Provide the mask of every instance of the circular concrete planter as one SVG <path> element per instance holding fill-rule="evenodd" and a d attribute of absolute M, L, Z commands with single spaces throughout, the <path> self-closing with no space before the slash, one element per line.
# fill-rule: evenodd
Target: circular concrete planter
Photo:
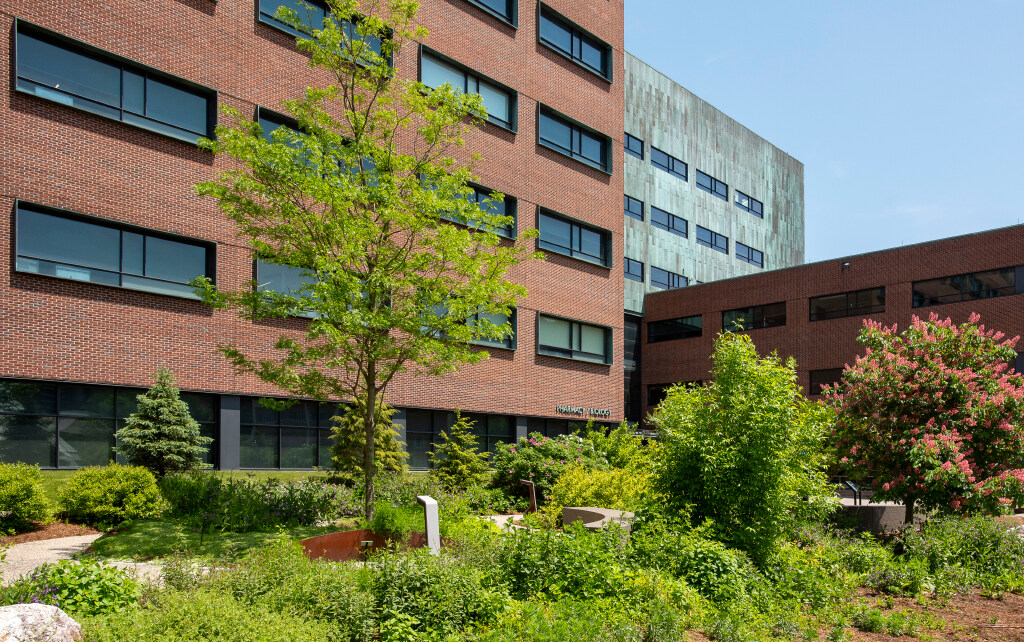
<path fill-rule="evenodd" d="M 300 542 L 304 548 L 306 556 L 311 559 L 321 559 L 329 561 L 347 561 L 364 559 L 366 554 L 374 550 L 387 547 L 390 541 L 383 536 L 369 529 L 358 529 L 354 530 L 331 533 L 306 539 Z M 421 532 L 412 532 L 404 546 L 399 547 L 404 550 L 425 546 L 426 536 Z"/>

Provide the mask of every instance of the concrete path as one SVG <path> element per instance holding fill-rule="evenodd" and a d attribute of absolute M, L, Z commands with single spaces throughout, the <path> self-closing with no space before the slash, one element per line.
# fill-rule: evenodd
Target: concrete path
<path fill-rule="evenodd" d="M 7 550 L 6 562 L 0 569 L 0 584 L 6 586 L 21 577 L 30 573 L 36 568 L 44 564 L 70 558 L 75 554 L 86 550 L 102 534 L 89 535 L 34 541 L 16 545 Z M 162 569 L 159 565 L 129 562 L 106 562 L 106 564 L 134 573 L 140 581 L 159 582 L 162 578 Z"/>

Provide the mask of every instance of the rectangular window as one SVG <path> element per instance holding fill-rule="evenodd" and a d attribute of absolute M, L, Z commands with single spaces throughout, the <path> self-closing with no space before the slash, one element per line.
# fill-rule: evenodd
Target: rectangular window
<path fill-rule="evenodd" d="M 487 13 L 496 17 L 514 27 L 518 27 L 517 14 L 517 0 L 466 0 L 471 4 L 475 5 Z"/>
<path fill-rule="evenodd" d="M 644 263 L 632 259 L 628 258 L 624 258 L 624 270 L 626 279 L 637 281 L 642 283 L 644 280 Z"/>
<path fill-rule="evenodd" d="M 734 190 L 735 196 L 735 204 L 742 209 L 743 209 L 760 218 L 763 218 L 763 206 L 762 202 L 737 190 Z"/>
<path fill-rule="evenodd" d="M 582 29 L 542 3 L 539 8 L 539 21 L 538 38 L 540 43 L 549 47 L 585 68 L 610 81 L 612 77 L 611 66 L 612 50 L 610 46 Z"/>
<path fill-rule="evenodd" d="M 242 469 L 309 469 L 316 466 L 331 467 L 330 445 L 333 441 L 330 434 L 333 423 L 332 418 L 344 412 L 344 406 L 335 403 L 308 401 L 298 401 L 283 411 L 272 410 L 262 405 L 257 397 L 243 397 L 241 401 L 239 462 Z"/>
<path fill-rule="evenodd" d="M 659 405 L 666 398 L 668 393 L 671 388 L 677 385 L 687 386 L 686 387 L 703 385 L 703 381 L 698 380 L 696 381 L 683 382 L 675 383 L 649 384 L 647 388 L 648 394 L 648 405 L 653 407 Z"/>
<path fill-rule="evenodd" d="M 425 47 L 421 47 L 420 70 L 420 81 L 429 88 L 436 88 L 448 82 L 456 92 L 480 94 L 487 113 L 487 120 L 505 129 L 515 131 L 517 96 L 516 92 L 491 80 L 479 76 L 466 67 Z"/>
<path fill-rule="evenodd" d="M 483 319 L 494 325 L 510 325 L 512 334 L 501 339 L 493 339 L 481 338 L 471 342 L 475 345 L 479 345 L 507 349 L 512 350 L 516 349 L 517 319 L 516 310 L 512 309 L 511 315 L 484 313 L 477 313 L 467 317 L 466 324 L 473 327 Z"/>
<path fill-rule="evenodd" d="M 625 194 L 624 199 L 624 207 L 625 215 L 642 221 L 644 220 L 644 203 L 639 200 Z"/>
<path fill-rule="evenodd" d="M 258 0 L 259 14 L 259 21 L 301 39 L 308 36 L 290 25 L 277 19 L 275 15 L 279 7 L 286 7 L 295 11 L 304 27 L 311 30 L 323 28 L 324 20 L 329 17 L 333 17 L 327 4 L 321 0 Z M 378 35 L 360 35 L 355 23 L 341 19 L 340 24 L 343 32 L 349 44 L 355 48 L 355 43 L 359 42 L 378 56 L 383 55 L 383 39 Z"/>
<path fill-rule="evenodd" d="M 844 370 L 843 368 L 832 368 L 834 369 L 811 370 L 809 373 L 809 395 L 821 395 L 823 392 L 822 388 L 827 385 L 832 386 L 841 381 Z"/>
<path fill-rule="evenodd" d="M 569 256 L 610 268 L 610 253 L 611 237 L 610 232 L 563 218 L 553 212 L 538 208 L 538 248 Z"/>
<path fill-rule="evenodd" d="M 642 160 L 644 159 L 644 141 L 628 133 L 625 133 L 625 152 Z"/>
<path fill-rule="evenodd" d="M 563 357 L 578 360 L 606 364 L 612 364 L 611 339 L 611 329 L 603 326 L 598 326 L 576 321 L 538 314 L 537 321 L 537 354 Z"/>
<path fill-rule="evenodd" d="M 651 147 L 651 164 L 661 169 L 684 180 L 687 180 L 687 164 L 679 159 L 664 152 L 652 146 Z"/>
<path fill-rule="evenodd" d="M 763 253 L 760 251 L 741 243 L 737 242 L 736 245 L 736 258 L 759 268 L 763 268 Z"/>
<path fill-rule="evenodd" d="M 186 241 L 135 228 L 122 227 L 114 223 L 102 222 L 18 201 L 17 206 L 17 271 L 189 298 L 197 298 L 188 282 L 199 276 L 214 277 L 214 250 L 211 244 Z"/>
<path fill-rule="evenodd" d="M 610 174 L 610 138 L 583 126 L 575 123 L 543 106 L 538 104 L 538 144 L 557 151 Z"/>
<path fill-rule="evenodd" d="M 650 286 L 664 289 L 676 289 L 688 286 L 688 281 L 687 277 L 659 268 L 652 266 L 651 271 L 651 277 Z"/>
<path fill-rule="evenodd" d="M 702 336 L 702 315 L 656 321 L 647 323 L 648 337 L 648 344 L 657 342 Z"/>
<path fill-rule="evenodd" d="M 728 238 L 701 226 L 697 226 L 697 243 L 723 253 L 728 254 Z"/>
<path fill-rule="evenodd" d="M 727 331 L 737 331 L 784 326 L 786 322 L 786 308 L 785 301 L 773 304 L 753 306 L 746 308 L 723 311 L 723 329 Z"/>
<path fill-rule="evenodd" d="M 202 137 L 212 137 L 216 118 L 216 93 L 212 90 L 139 65 L 81 43 L 69 40 L 21 21 L 16 21 L 16 89 L 48 100 L 137 126 L 183 141 L 195 143 Z"/>
<path fill-rule="evenodd" d="M 881 312 L 885 312 L 885 287 L 880 287 L 856 291 L 810 298 L 810 320 L 812 321 L 861 315 Z"/>
<path fill-rule="evenodd" d="M 500 227 L 491 227 L 480 220 L 465 219 L 452 215 L 445 215 L 444 219 L 475 229 L 480 229 L 491 232 L 507 238 L 514 238 L 516 234 L 517 198 L 505 195 L 500 203 L 489 199 L 493 190 L 472 184 L 468 186 L 473 190 L 466 196 L 469 201 L 478 205 L 481 211 L 496 216 L 511 217 L 512 221 Z"/>
<path fill-rule="evenodd" d="M 1018 276 L 1024 276 L 1024 267 L 1008 267 L 999 269 L 914 282 L 913 287 L 913 307 L 921 307 L 949 303 L 999 297 L 1024 293 L 1024 283 L 1018 281 Z"/>
<path fill-rule="evenodd" d="M 656 227 L 666 230 L 672 233 L 686 238 L 688 234 L 688 225 L 686 220 L 669 213 L 659 208 L 651 206 L 651 224 Z"/>
<path fill-rule="evenodd" d="M 256 119 L 261 128 L 263 136 L 267 141 L 273 141 L 273 133 L 278 129 L 282 127 L 297 135 L 301 134 L 298 124 L 294 119 L 262 107 L 257 107 Z"/>
<path fill-rule="evenodd" d="M 515 417 L 503 415 L 488 415 L 476 413 L 462 413 L 462 417 L 468 419 L 473 425 L 473 432 L 478 438 L 476 446 L 478 452 L 486 452 L 492 454 L 498 443 L 513 443 L 515 439 Z M 451 419 L 453 424 L 455 419 L 453 415 Z"/>
<path fill-rule="evenodd" d="M 699 188 L 712 194 L 724 200 L 728 199 L 728 186 L 723 182 L 697 169 L 696 174 L 696 183 Z"/>

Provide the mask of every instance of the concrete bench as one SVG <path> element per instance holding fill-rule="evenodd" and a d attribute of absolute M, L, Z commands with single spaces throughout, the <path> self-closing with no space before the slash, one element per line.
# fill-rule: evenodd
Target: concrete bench
<path fill-rule="evenodd" d="M 618 523 L 628 535 L 634 515 L 630 512 L 596 507 L 563 507 L 562 514 L 563 525 L 567 526 L 578 521 L 583 522 L 584 527 L 592 531 L 601 530 L 606 524 Z"/>

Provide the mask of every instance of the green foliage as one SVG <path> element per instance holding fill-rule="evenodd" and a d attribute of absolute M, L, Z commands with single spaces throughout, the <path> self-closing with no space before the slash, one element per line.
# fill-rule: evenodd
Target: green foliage
<path fill-rule="evenodd" d="M 354 484 L 364 476 L 363 460 L 366 443 L 365 422 L 365 401 L 359 400 L 348 405 L 341 416 L 333 418 L 331 453 L 334 470 L 331 478 L 346 484 Z M 408 471 L 407 464 L 408 454 L 399 439 L 399 435 L 391 421 L 396 409 L 378 400 L 374 421 L 376 433 L 374 453 L 377 472 L 404 474 Z"/>
<path fill-rule="evenodd" d="M 897 535 L 893 544 L 902 551 L 902 557 L 907 560 L 919 560 L 926 564 L 929 573 L 936 576 L 953 567 L 960 567 L 976 581 L 985 578 L 998 577 L 1006 573 L 1020 574 L 1024 567 L 1024 538 L 1004 525 L 982 516 L 964 517 L 951 516 L 943 519 L 933 519 L 926 522 L 919 529 L 906 529 Z"/>
<path fill-rule="evenodd" d="M 173 374 L 169 369 L 159 368 L 155 376 L 156 384 L 145 393 L 137 396 L 138 404 L 137 410 L 126 419 L 125 425 L 116 432 L 116 452 L 124 456 L 128 463 L 146 467 L 159 478 L 170 472 L 193 470 L 204 467 L 201 457 L 207 452 L 207 447 L 213 440 L 200 434 L 200 425 L 190 415 L 187 404 L 179 398 L 179 390 L 175 387 Z"/>
<path fill-rule="evenodd" d="M 141 466 L 126 466 L 114 463 L 107 466 L 83 468 L 72 475 L 59 493 L 58 504 L 59 514 L 70 521 L 92 525 L 98 528 L 110 528 L 128 520 L 151 519 L 159 516 L 166 507 L 153 473 Z"/>
<path fill-rule="evenodd" d="M 412 531 L 423 531 L 425 526 L 424 518 L 422 509 L 417 506 L 398 506 L 382 503 L 378 503 L 373 519 L 367 523 L 365 527 L 391 540 L 403 542 Z"/>
<path fill-rule="evenodd" d="M 38 467 L 20 463 L 13 464 L 3 463 L 0 467 L 0 535 L 7 535 L 31 530 L 36 522 L 45 522 L 49 516 L 49 507 L 45 499 L 42 484 L 42 476 Z"/>
<path fill-rule="evenodd" d="M 907 636 L 915 636 L 917 631 L 917 623 L 912 613 L 904 611 L 896 611 L 888 615 L 884 614 L 880 609 L 861 606 L 852 616 L 852 625 L 859 629 L 871 633 L 887 634 L 894 637 Z"/>
<path fill-rule="evenodd" d="M 302 286 L 281 293 L 247 283 L 233 291 L 219 289 L 208 279 L 195 282 L 205 301 L 216 307 L 230 307 L 249 320 L 302 315 L 310 319 L 302 336 L 283 335 L 271 346 L 220 345 L 220 350 L 239 372 L 252 374 L 301 398 L 359 400 L 372 409 L 396 376 L 404 372 L 442 375 L 489 356 L 469 343 L 481 339 L 501 339 L 513 332 L 509 322 L 494 321 L 510 314 L 526 289 L 508 279 L 509 270 L 532 255 L 523 238 L 507 244 L 493 231 L 513 222 L 490 206 L 504 197 L 495 193 L 481 205 L 466 198 L 475 179 L 470 167 L 453 157 L 475 160 L 475 154 L 455 151 L 465 144 L 464 135 L 487 117 L 480 95 L 445 85 L 432 91 L 417 81 L 395 75 L 388 61 L 402 59 L 402 49 L 423 41 L 428 31 L 415 23 L 418 3 L 408 0 L 330 0 L 333 18 L 311 30 L 294 9 L 280 8 L 277 17 L 303 34 L 296 45 L 330 83 L 275 105 L 296 121 L 297 130 L 281 127 L 267 137 L 259 125 L 237 110 L 225 107 L 215 140 L 203 140 L 203 147 L 235 161 L 214 180 L 197 184 L 197 193 L 214 199 L 238 228 L 240 238 L 261 260 L 293 268 L 302 278 Z M 365 509 L 368 519 L 374 510 L 375 414 L 365 414 Z M 365 38 L 386 34 L 379 54 L 367 45 Z"/>
<path fill-rule="evenodd" d="M 463 490 L 469 487 L 485 483 L 491 478 L 488 462 L 488 453 L 477 451 L 477 437 L 473 432 L 473 422 L 457 411 L 455 423 L 440 435 L 440 443 L 436 444 L 434 452 L 428 452 L 430 461 L 434 466 L 430 473 L 448 487 Z"/>
<path fill-rule="evenodd" d="M 543 509 L 545 513 L 560 520 L 562 508 L 566 506 L 590 506 L 621 510 L 633 511 L 650 499 L 652 474 L 644 471 L 618 468 L 609 470 L 587 470 L 579 466 L 570 466 L 558 479 L 552 488 L 547 505 Z"/>
<path fill-rule="evenodd" d="M 495 472 L 491 482 L 494 487 L 499 488 L 512 497 L 528 497 L 528 492 L 521 480 L 534 481 L 538 504 L 546 501 L 554 484 L 569 466 L 575 465 L 587 470 L 606 467 L 605 459 L 596 451 L 592 442 L 576 435 L 561 435 L 555 438 L 547 438 L 535 432 L 527 437 L 521 438 L 514 444 L 498 443 L 491 462 Z"/>
<path fill-rule="evenodd" d="M 646 441 L 634 431 L 634 427 L 626 422 L 609 431 L 604 428 L 589 421 L 584 432 L 584 437 L 593 444 L 595 451 L 602 454 L 611 468 L 622 468 L 641 471 L 649 471 L 653 464 L 660 459 L 661 451 L 661 445 L 657 440 Z"/>
<path fill-rule="evenodd" d="M 41 603 L 56 606 L 73 616 L 91 616 L 122 611 L 135 604 L 143 593 L 137 581 L 119 569 L 105 566 L 94 560 L 84 559 L 79 561 L 63 560 L 38 567 L 29 575 L 0 590 L 0 600 L 3 605 L 21 603 Z"/>
<path fill-rule="evenodd" d="M 775 354 L 760 359 L 749 336 L 725 333 L 716 337 L 712 382 L 700 387 L 674 387 L 651 418 L 660 432 L 665 451 L 656 472 L 656 488 L 664 493 L 670 508 L 689 509 L 694 525 L 710 519 L 715 537 L 750 554 L 755 561 L 763 564 L 785 535 L 793 533 L 804 523 L 821 519 L 839 504 L 825 474 L 826 455 L 824 447 L 830 429 L 821 410 L 803 401 L 796 383 L 795 364 L 791 359 L 783 363 Z"/>

